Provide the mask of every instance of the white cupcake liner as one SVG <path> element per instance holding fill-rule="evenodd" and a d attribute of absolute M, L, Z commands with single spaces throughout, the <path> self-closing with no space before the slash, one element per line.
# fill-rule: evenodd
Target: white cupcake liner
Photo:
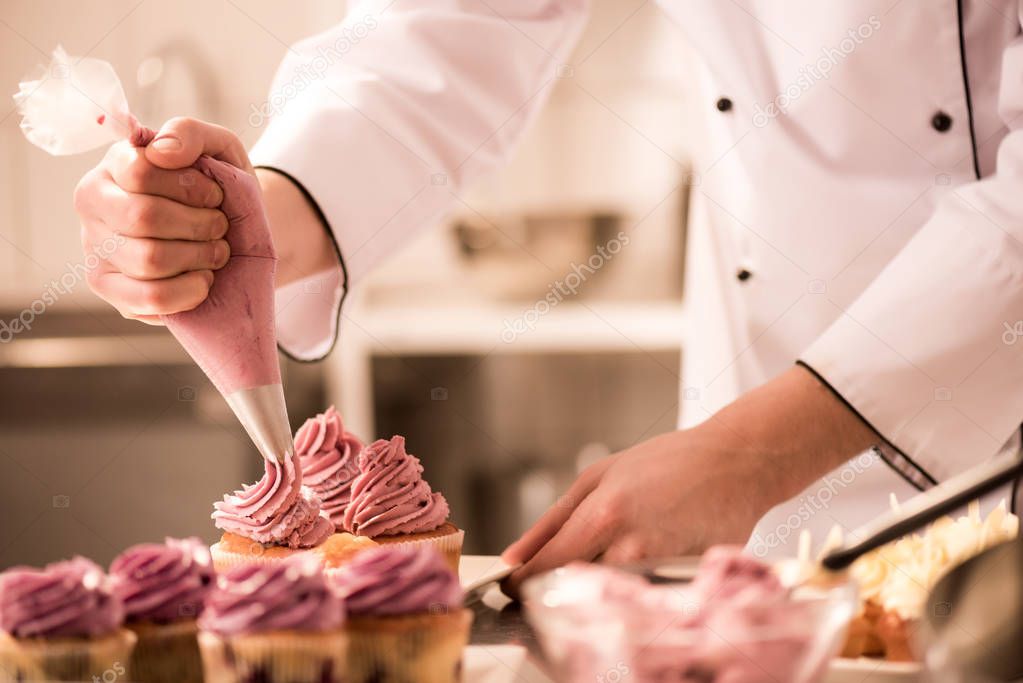
<path fill-rule="evenodd" d="M 267 554 L 263 544 L 252 541 L 250 552 L 239 553 L 239 552 L 225 550 L 220 542 L 214 543 L 210 548 L 214 569 L 218 572 L 223 573 L 235 567 L 253 563 L 268 565 L 283 561 L 298 554 L 307 553 L 311 549 L 296 549 L 285 554 Z"/>
<path fill-rule="evenodd" d="M 374 683 L 378 681 L 414 681 L 418 683 L 457 683 L 461 681 L 463 651 L 467 643 L 473 616 L 471 610 L 461 608 L 456 611 L 391 617 L 350 617 L 345 629 L 349 640 L 345 683 Z"/>
<path fill-rule="evenodd" d="M 377 537 L 372 539 L 378 546 L 395 547 L 433 547 L 442 554 L 451 570 L 457 573 L 465 534 L 464 530 L 456 528 L 449 533 L 437 536 L 411 534 L 395 536 Z M 223 544 L 219 542 L 213 544 L 210 549 L 214 567 L 218 572 L 225 572 L 235 567 L 253 563 L 267 565 L 283 561 L 298 554 L 311 553 L 318 555 L 317 550 L 321 546 L 305 549 L 297 549 L 284 554 L 266 554 L 266 549 L 262 544 L 252 541 L 250 547 L 250 552 L 241 553 L 223 549 Z M 324 568 L 324 573 L 328 576 L 344 569 L 344 564 L 334 567 Z"/>
<path fill-rule="evenodd" d="M 134 678 L 145 683 L 203 683 L 202 663 L 197 642 L 197 627 L 195 619 L 185 619 L 166 624 L 158 624 L 146 622 L 127 623 L 125 627 L 137 634 L 137 642 L 132 654 L 130 669 Z"/>
<path fill-rule="evenodd" d="M 244 683 L 255 680 L 271 683 L 320 683 L 325 680 L 344 680 L 343 674 L 346 663 L 347 635 L 339 629 L 323 632 L 277 631 L 265 633 L 229 636 L 221 636 L 208 632 L 199 632 L 198 640 L 203 662 L 206 683 Z"/>
<path fill-rule="evenodd" d="M 69 637 L 49 638 L 42 637 L 28 638 L 15 638 L 6 634 L 0 634 L 0 683 L 10 683 L 24 681 L 90 681 L 97 677 L 101 680 L 115 676 L 120 680 L 131 680 L 130 664 L 131 654 L 136 642 L 136 635 L 128 629 L 119 629 L 109 634 L 94 638 L 73 638 Z"/>

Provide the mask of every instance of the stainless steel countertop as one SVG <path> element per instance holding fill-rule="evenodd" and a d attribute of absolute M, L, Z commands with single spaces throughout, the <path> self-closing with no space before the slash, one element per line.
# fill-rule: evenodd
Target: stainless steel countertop
<path fill-rule="evenodd" d="M 520 603 L 514 602 L 502 594 L 495 585 L 485 594 L 484 598 L 473 605 L 474 619 L 470 639 L 471 645 L 501 645 L 510 644 L 524 646 L 534 658 L 540 659 L 539 644 L 533 631 L 526 621 Z"/>

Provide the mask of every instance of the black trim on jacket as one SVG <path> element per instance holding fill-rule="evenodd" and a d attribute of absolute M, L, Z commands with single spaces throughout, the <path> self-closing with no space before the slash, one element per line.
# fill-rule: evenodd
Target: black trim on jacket
<path fill-rule="evenodd" d="M 880 436 L 882 443 L 875 445 L 874 450 L 892 469 L 918 490 L 923 491 L 937 484 L 936 479 L 878 430 L 840 393 L 818 372 L 803 360 L 797 360 L 796 364 L 804 368 L 809 372 L 869 428 Z"/>
<path fill-rule="evenodd" d="M 1018 515 L 1019 513 L 1018 498 L 1019 496 L 1021 479 L 1023 479 L 1023 471 L 1013 480 L 1010 497 L 1010 513 Z M 1021 449 L 1023 449 L 1023 424 L 1020 428 L 1021 442 Z"/>
<path fill-rule="evenodd" d="M 348 293 L 348 273 L 342 253 L 333 231 L 322 209 L 305 186 L 291 174 L 277 167 L 260 165 L 254 168 L 268 170 L 278 174 L 289 180 L 302 194 L 312 207 L 328 236 L 338 259 L 342 273 L 342 289 L 341 298 L 337 306 L 336 314 L 338 318 L 336 327 L 329 347 L 320 357 L 305 359 L 296 357 L 278 344 L 279 351 L 288 359 L 302 363 L 312 363 L 321 361 L 332 352 L 336 345 L 339 336 L 341 308 Z"/>
<path fill-rule="evenodd" d="M 965 46 L 965 36 L 963 10 L 963 0 L 957 0 L 956 5 L 961 70 L 966 103 L 974 173 L 977 180 L 981 179 L 976 139 L 972 101 Z"/>

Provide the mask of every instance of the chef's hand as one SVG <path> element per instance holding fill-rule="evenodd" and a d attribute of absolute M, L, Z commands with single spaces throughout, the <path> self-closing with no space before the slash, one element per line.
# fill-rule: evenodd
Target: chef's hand
<path fill-rule="evenodd" d="M 81 221 L 81 237 L 85 253 L 100 256 L 99 265 L 88 272 L 87 281 L 94 292 L 115 307 L 125 317 L 160 325 L 159 315 L 191 310 L 206 299 L 215 271 L 226 264 L 231 253 L 224 238 L 229 222 L 219 209 L 223 196 L 218 184 L 190 166 L 204 153 L 253 173 L 246 153 L 239 139 L 227 129 L 190 118 L 170 119 L 147 148 L 137 148 L 124 141 L 112 146 L 102 161 L 82 178 L 75 191 L 74 204 Z"/>
<path fill-rule="evenodd" d="M 659 436 L 612 456 L 586 469 L 563 497 L 539 521 L 501 555 L 507 563 L 525 563 L 503 586 L 514 597 L 524 579 L 574 560 L 600 560 L 610 563 L 630 563 L 644 559 L 696 554 L 716 543 L 744 543 L 758 519 L 775 505 L 787 499 L 852 456 L 878 443 L 879 437 L 805 369 L 797 366 L 724 408 L 697 427 Z"/>

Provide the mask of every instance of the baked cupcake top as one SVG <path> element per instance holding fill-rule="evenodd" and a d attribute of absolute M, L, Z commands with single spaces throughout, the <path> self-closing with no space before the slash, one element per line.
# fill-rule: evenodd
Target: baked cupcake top
<path fill-rule="evenodd" d="M 124 610 L 121 600 L 112 593 L 109 579 L 100 567 L 88 559 L 76 556 L 72 559 L 51 564 L 41 569 L 26 567 L 14 567 L 0 574 L 0 629 L 15 637 L 95 637 L 107 634 L 118 628 L 123 622 Z"/>
<path fill-rule="evenodd" d="M 351 486 L 351 499 L 344 515 L 344 529 L 354 535 L 374 537 L 432 531 L 444 524 L 449 514 L 448 503 L 442 494 L 433 491 L 422 477 L 423 468 L 418 458 L 406 452 L 404 436 L 395 436 L 388 440 L 381 439 L 362 449 L 357 459 L 359 471 Z"/>
<path fill-rule="evenodd" d="M 283 545 L 293 548 L 311 547 L 321 543 L 334 532 L 334 527 L 328 518 L 320 514 L 320 502 L 314 495 L 301 492 L 301 471 L 297 459 L 289 454 L 283 462 L 265 460 L 265 474 L 260 480 L 224 497 L 222 501 L 214 503 L 213 519 L 218 528 L 250 539 L 260 543 Z"/>
<path fill-rule="evenodd" d="M 285 630 L 322 631 L 339 627 L 344 621 L 344 608 L 340 597 L 328 587 L 319 562 L 306 554 L 300 554 L 278 563 L 242 565 L 218 576 L 214 587 L 207 596 L 205 609 L 199 620 L 200 628 L 222 635 L 236 635 Z"/>
<path fill-rule="evenodd" d="M 458 578 L 449 568 L 441 555 L 433 548 L 405 548 L 385 546 L 361 552 L 341 571 L 331 576 L 334 587 L 341 596 L 349 614 L 359 616 L 392 616 L 422 613 L 441 613 L 461 607 L 463 594 Z"/>
<path fill-rule="evenodd" d="M 302 472 L 302 483 L 314 491 L 322 503 L 322 510 L 336 526 L 342 527 L 345 511 L 351 498 L 351 484 L 358 472 L 357 457 L 363 446 L 362 442 L 354 435 L 346 430 L 334 406 L 330 406 L 327 411 L 307 420 L 295 435 L 295 449 L 299 459 Z"/>
<path fill-rule="evenodd" d="M 196 537 L 181 540 L 167 538 L 163 544 L 139 544 L 124 551 L 111 563 L 110 574 L 113 592 L 124 604 L 126 619 L 130 621 L 143 621 L 163 623 L 184 619 L 194 619 L 201 613 L 205 596 L 212 585 L 214 574 L 209 548 Z"/>

